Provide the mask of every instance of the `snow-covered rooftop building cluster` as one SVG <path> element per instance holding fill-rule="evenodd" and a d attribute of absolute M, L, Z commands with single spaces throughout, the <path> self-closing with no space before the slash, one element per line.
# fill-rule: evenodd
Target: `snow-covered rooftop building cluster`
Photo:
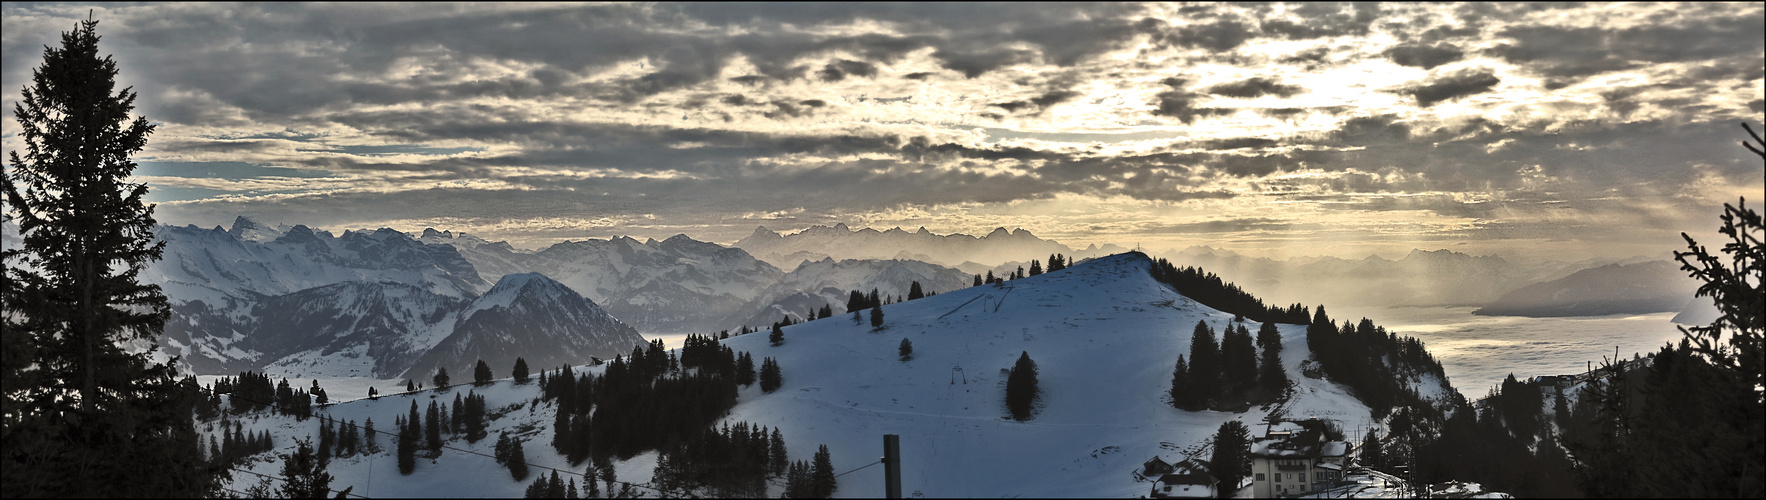
<path fill-rule="evenodd" d="M 1327 439 L 1325 422 L 1315 419 L 1296 421 L 1279 421 L 1267 423 L 1264 435 L 1253 440 L 1251 447 L 1253 493 L 1255 497 L 1264 498 L 1312 493 L 1332 487 L 1344 479 L 1344 469 L 1348 466 L 1352 447 L 1347 441 L 1335 441 Z"/>

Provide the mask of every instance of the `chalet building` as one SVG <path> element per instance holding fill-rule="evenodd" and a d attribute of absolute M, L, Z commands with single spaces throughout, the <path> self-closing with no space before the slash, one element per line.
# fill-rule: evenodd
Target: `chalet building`
<path fill-rule="evenodd" d="M 1164 461 L 1159 456 L 1155 456 L 1144 464 L 1144 469 L 1141 474 L 1146 477 L 1155 478 L 1175 471 L 1172 465 Z"/>
<path fill-rule="evenodd" d="M 1173 472 L 1159 476 L 1155 482 L 1149 495 L 1150 498 L 1211 498 L 1216 496 L 1216 480 L 1194 461 L 1184 460 L 1173 466 Z"/>
<path fill-rule="evenodd" d="M 1251 446 L 1253 495 L 1260 498 L 1301 495 L 1315 493 L 1334 486 L 1343 479 L 1343 474 L 1350 458 L 1351 445 L 1344 441 L 1329 441 L 1325 435 L 1325 423 L 1314 418 L 1303 421 L 1281 421 L 1268 423 L 1262 437 L 1254 439 Z"/>

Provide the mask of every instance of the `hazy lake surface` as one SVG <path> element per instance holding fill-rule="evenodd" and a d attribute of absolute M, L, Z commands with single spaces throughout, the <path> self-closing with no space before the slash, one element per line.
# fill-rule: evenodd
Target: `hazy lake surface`
<path fill-rule="evenodd" d="M 1629 358 L 1635 354 L 1655 352 L 1668 342 L 1678 342 L 1682 335 L 1670 320 L 1676 313 L 1554 318 L 1471 315 L 1475 307 L 1348 307 L 1338 308 L 1327 306 L 1327 313 L 1336 323 L 1366 317 L 1401 336 L 1413 336 L 1423 341 L 1430 352 L 1441 361 L 1452 384 L 1469 399 L 1481 398 L 1511 372 L 1518 378 L 1585 372 L 1588 362 L 1599 364 L 1603 357 L 1612 358 L 1616 346 L 1621 356 Z"/>

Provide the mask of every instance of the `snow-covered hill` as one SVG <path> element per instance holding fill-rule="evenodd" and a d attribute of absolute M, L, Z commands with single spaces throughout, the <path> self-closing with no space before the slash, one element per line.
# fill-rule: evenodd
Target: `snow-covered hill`
<path fill-rule="evenodd" d="M 1303 325 L 1282 325 L 1282 364 L 1295 384 L 1291 399 L 1279 408 L 1256 408 L 1243 413 L 1177 411 L 1163 401 L 1176 357 L 1188 353 L 1190 333 L 1198 320 L 1218 329 L 1233 317 L 1198 304 L 1151 280 L 1145 255 L 1123 253 L 998 286 L 972 287 L 883 307 L 886 325 L 878 331 L 840 316 L 787 327 L 783 346 L 770 346 L 764 333 L 739 336 L 723 341 L 735 350 L 777 359 L 783 368 L 783 387 L 770 395 L 748 386 L 724 422 L 743 421 L 782 429 L 793 459 L 807 459 L 821 443 L 830 447 L 835 471 L 847 471 L 877 461 L 883 434 L 901 435 L 904 492 L 932 497 L 1133 497 L 1145 494 L 1151 483 L 1137 481 L 1133 472 L 1155 454 L 1172 461 L 1179 451 L 1202 443 L 1226 420 L 1257 423 L 1272 413 L 1333 419 L 1349 430 L 1371 422 L 1369 409 L 1334 382 L 1304 377 L 1299 366 L 1309 355 Z M 421 496 L 517 496 L 526 488 L 490 459 L 447 450 L 436 461 L 421 460 L 414 475 L 399 476 L 389 440 L 382 436 L 380 455 L 332 460 L 333 487 L 372 497 Z M 549 448 L 554 405 L 537 401 L 538 388 L 501 381 L 476 391 L 488 396 L 493 413 L 506 412 L 490 425 L 493 438 L 470 444 L 456 439 L 448 445 L 490 454 L 498 431 L 520 429 L 529 463 L 578 471 Z M 1042 393 L 1036 418 L 1023 422 L 1007 419 L 1002 371 L 1023 351 L 1038 363 Z M 415 401 L 448 401 L 473 388 L 468 385 L 445 390 L 346 402 L 322 410 L 335 417 L 358 420 L 372 417 L 383 431 Z M 883 495 L 883 469 L 875 467 L 841 477 L 836 497 L 875 497 Z M 265 416 L 247 426 L 272 430 L 285 451 L 297 436 L 316 435 L 319 422 Z M 653 451 L 618 465 L 618 477 L 623 481 L 646 482 L 655 458 Z M 915 345 L 912 360 L 899 361 L 896 350 L 904 337 Z M 259 462 L 253 470 L 274 475 L 280 464 Z M 256 480 L 236 473 L 235 490 Z"/>
<path fill-rule="evenodd" d="M 731 315 L 723 324 L 730 326 L 744 325 L 754 327 L 767 326 L 787 316 L 795 322 L 802 321 L 810 310 L 830 305 L 834 313 L 845 313 L 847 301 L 852 290 L 867 292 L 874 289 L 883 297 L 907 297 L 913 282 L 919 282 L 924 293 L 940 293 L 967 287 L 972 284 L 971 276 L 958 270 L 914 260 L 860 260 L 852 259 L 840 261 L 825 258 L 819 261 L 804 262 L 759 294 L 758 298 Z"/>

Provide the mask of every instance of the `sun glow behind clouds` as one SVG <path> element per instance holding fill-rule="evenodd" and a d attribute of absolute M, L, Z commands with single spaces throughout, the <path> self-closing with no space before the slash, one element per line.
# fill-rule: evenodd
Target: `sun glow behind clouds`
<path fill-rule="evenodd" d="M 663 237 L 679 232 L 727 244 L 761 224 L 784 231 L 831 222 L 974 233 L 1018 226 L 1066 242 L 1149 246 L 1234 245 L 1251 252 L 1363 254 L 1394 248 L 1476 247 L 1513 254 L 1648 252 L 1678 246 L 1677 230 L 1707 226 L 1713 204 L 1766 191 L 1758 164 L 1737 146 L 1736 122 L 1758 121 L 1762 109 L 1762 8 L 1753 4 L 1618 5 L 1446 4 L 1317 5 L 932 5 L 824 4 L 813 6 L 679 4 L 415 6 L 304 5 L 278 8 L 153 4 L 99 8 L 106 49 L 115 52 L 124 80 L 142 93 L 137 111 L 160 124 L 146 154 L 161 162 L 243 163 L 275 170 L 218 176 L 179 171 L 149 173 L 166 222 L 226 223 L 239 213 L 316 225 L 393 226 L 440 220 L 467 232 L 537 241 L 621 234 Z M 5 13 L 4 105 L 15 104 L 43 45 L 85 14 L 83 4 L 7 4 Z M 225 31 L 204 27 L 225 7 L 235 21 Z M 23 145 L 10 133 L 0 138 L 8 151 Z"/>

